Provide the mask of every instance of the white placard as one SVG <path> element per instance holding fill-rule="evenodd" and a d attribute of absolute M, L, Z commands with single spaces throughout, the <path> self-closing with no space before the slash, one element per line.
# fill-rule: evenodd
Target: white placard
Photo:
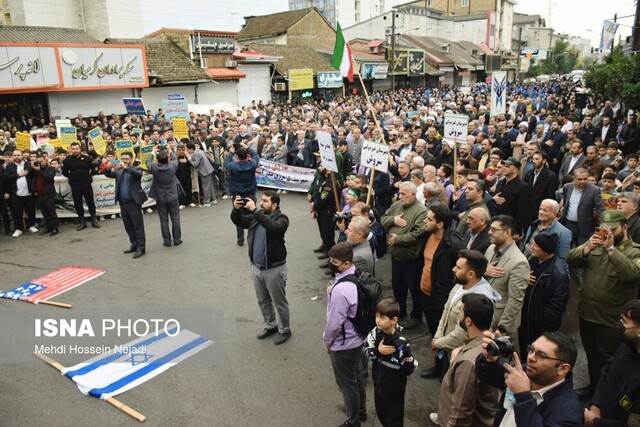
<path fill-rule="evenodd" d="M 388 145 L 376 143 L 369 141 L 365 141 L 362 148 L 361 157 L 361 164 L 362 166 L 375 168 L 378 172 L 388 173 L 388 168 L 389 154 L 390 148 Z"/>
<path fill-rule="evenodd" d="M 323 167 L 337 173 L 339 173 L 335 157 L 335 153 L 333 148 L 332 139 L 330 133 L 320 131 L 316 133 L 318 142 L 320 155 L 321 159 L 321 163 Z"/>
<path fill-rule="evenodd" d="M 468 134 L 468 123 L 469 119 L 468 116 L 464 115 L 446 114 L 444 122 L 444 131 L 443 140 L 452 141 L 465 142 Z"/>
<path fill-rule="evenodd" d="M 506 96 L 507 76 L 506 72 L 501 71 L 492 73 L 491 94 L 491 116 L 494 116 L 505 113 L 506 103 Z"/>

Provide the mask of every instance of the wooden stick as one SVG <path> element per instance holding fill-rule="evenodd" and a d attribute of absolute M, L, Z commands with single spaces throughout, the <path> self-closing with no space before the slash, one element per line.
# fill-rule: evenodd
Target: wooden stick
<path fill-rule="evenodd" d="M 37 304 L 41 304 L 53 306 L 63 308 L 69 309 L 73 307 L 72 306 L 71 304 L 57 302 L 44 300 L 42 301 L 38 301 Z"/>
<path fill-rule="evenodd" d="M 366 202 L 367 206 L 371 207 L 370 203 L 373 185 L 375 177 L 375 173 L 376 171 L 375 167 L 373 167 L 371 173 L 371 177 L 369 182 L 368 191 Z"/>
<path fill-rule="evenodd" d="M 453 173 L 454 181 L 454 191 L 457 191 L 458 187 L 457 170 L 457 140 L 458 139 L 454 138 L 454 145 L 453 149 L 454 155 Z"/>
<path fill-rule="evenodd" d="M 146 416 L 133 409 L 114 398 L 111 397 L 106 399 L 106 401 L 123 412 L 140 422 L 144 422 L 146 420 Z M 38 352 L 34 352 L 34 355 L 60 372 L 65 368 L 63 366 L 46 355 Z"/>
<path fill-rule="evenodd" d="M 336 179 L 333 171 L 330 171 L 330 175 L 332 184 L 332 188 L 334 193 L 334 197 L 336 205 L 336 211 L 340 211 L 340 204 L 338 195 Z"/>

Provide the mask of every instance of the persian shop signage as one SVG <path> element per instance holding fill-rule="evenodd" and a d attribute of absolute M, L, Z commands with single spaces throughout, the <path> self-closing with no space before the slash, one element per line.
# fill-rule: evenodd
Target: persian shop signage
<path fill-rule="evenodd" d="M 25 46 L 12 45 L 8 46 L 0 46 L 0 89 L 15 90 L 25 89 L 48 91 L 95 89 L 132 88 L 148 87 L 147 68 L 144 47 L 136 46 L 85 45 L 77 47 L 61 46 Z"/>
<path fill-rule="evenodd" d="M 235 41 L 233 38 L 225 37 L 220 37 L 197 35 L 191 35 L 191 42 L 193 53 L 204 53 L 208 54 L 229 53 L 234 53 Z"/>

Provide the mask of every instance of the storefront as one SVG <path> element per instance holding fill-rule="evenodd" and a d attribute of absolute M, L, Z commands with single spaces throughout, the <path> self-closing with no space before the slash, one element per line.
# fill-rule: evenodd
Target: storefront
<path fill-rule="evenodd" d="M 68 44 L 2 43 L 0 47 L 0 115 L 10 121 L 12 117 L 19 122 L 22 116 L 28 117 L 44 118 L 47 122 L 56 117 L 74 116 L 78 114 L 96 115 L 98 111 L 111 112 L 111 107 L 118 106 L 117 112 L 125 109 L 120 99 L 134 94 L 136 90 L 149 86 L 145 47 L 141 45 Z M 105 104 L 105 100 L 109 98 L 110 102 Z"/>

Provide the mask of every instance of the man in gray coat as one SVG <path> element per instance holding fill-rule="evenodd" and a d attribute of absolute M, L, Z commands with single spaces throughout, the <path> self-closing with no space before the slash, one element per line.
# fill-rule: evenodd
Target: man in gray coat
<path fill-rule="evenodd" d="M 176 173 L 178 166 L 178 160 L 173 152 L 168 153 L 167 151 L 158 152 L 158 147 L 154 145 L 152 156 L 147 157 L 147 165 L 148 171 L 152 174 L 153 179 L 149 194 L 156 202 L 163 240 L 166 247 L 170 247 L 172 243 L 176 246 L 182 244 L 181 233 L 178 192 L 182 190 L 176 177 Z M 172 232 L 170 232 L 168 222 L 170 215 L 172 226 Z M 153 163 L 155 158 L 158 163 Z"/>
<path fill-rule="evenodd" d="M 213 175 L 214 169 L 207 156 L 203 150 L 196 150 L 195 143 L 188 143 L 186 147 L 186 155 L 188 160 L 193 167 L 197 169 L 198 173 L 198 177 L 203 191 L 201 207 L 209 207 L 213 204 L 217 204 L 217 201 L 213 186 Z"/>
<path fill-rule="evenodd" d="M 353 245 L 353 265 L 361 272 L 366 272 L 375 277 L 374 268 L 374 262 L 372 249 L 367 239 L 368 238 L 370 229 L 368 220 L 363 217 L 356 217 L 358 216 L 352 218 L 345 232 L 347 237 L 347 241 Z"/>

